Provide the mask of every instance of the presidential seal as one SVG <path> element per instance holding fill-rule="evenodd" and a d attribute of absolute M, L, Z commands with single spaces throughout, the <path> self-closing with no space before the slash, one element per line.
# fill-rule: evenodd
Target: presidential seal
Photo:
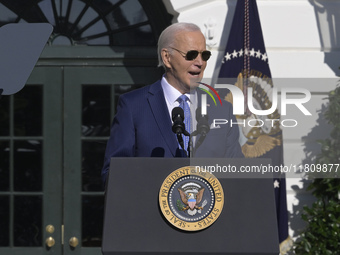
<path fill-rule="evenodd" d="M 224 195 L 222 187 L 220 183 L 216 177 L 210 173 L 198 167 L 186 166 L 173 171 L 164 181 L 160 189 L 159 196 L 159 202 L 160 208 L 165 218 L 175 227 L 187 231 L 196 231 L 204 229 L 208 227 L 214 223 L 220 215 L 222 211 L 224 202 Z"/>

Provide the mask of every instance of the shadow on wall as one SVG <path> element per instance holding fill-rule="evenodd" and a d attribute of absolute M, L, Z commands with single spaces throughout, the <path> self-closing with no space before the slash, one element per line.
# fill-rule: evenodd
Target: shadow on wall
<path fill-rule="evenodd" d="M 317 23 L 322 51 L 324 51 L 325 56 L 324 61 L 334 72 L 338 76 L 340 76 L 339 64 L 340 62 L 339 58 L 339 54 L 334 53 L 339 52 L 340 46 L 340 5 L 339 1 L 310 0 L 308 1 L 314 8 Z"/>
<path fill-rule="evenodd" d="M 328 107 L 328 103 L 322 105 L 318 115 L 317 123 L 306 136 L 302 137 L 302 141 L 304 142 L 304 148 L 305 158 L 301 163 L 310 165 L 315 162 L 316 157 L 321 151 L 321 145 L 317 144 L 317 140 L 327 138 L 332 128 L 324 117 L 325 112 Z M 305 222 L 301 219 L 301 215 L 303 212 L 303 207 L 307 205 L 307 206 L 311 206 L 316 199 L 308 192 L 306 190 L 309 185 L 311 181 L 306 179 L 301 179 L 302 187 L 296 185 L 290 186 L 295 193 L 295 198 L 298 202 L 293 204 L 292 212 L 289 216 L 290 227 L 294 232 L 293 238 L 298 238 L 299 234 L 303 231 L 306 226 Z"/>

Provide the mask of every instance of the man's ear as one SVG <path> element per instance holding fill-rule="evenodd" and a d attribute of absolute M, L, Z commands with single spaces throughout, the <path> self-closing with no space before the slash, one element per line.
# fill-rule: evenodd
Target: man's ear
<path fill-rule="evenodd" d="M 169 49 L 163 48 L 161 52 L 162 59 L 165 66 L 170 69 L 171 67 L 170 61 L 171 55 L 169 51 L 167 50 Z"/>

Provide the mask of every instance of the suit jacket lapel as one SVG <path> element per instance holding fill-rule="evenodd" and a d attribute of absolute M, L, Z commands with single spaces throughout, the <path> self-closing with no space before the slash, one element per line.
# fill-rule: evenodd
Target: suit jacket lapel
<path fill-rule="evenodd" d="M 176 155 L 176 151 L 178 147 L 178 144 L 174 134 L 171 129 L 172 124 L 167 107 L 164 96 L 160 81 L 159 81 L 150 86 L 148 100 L 149 104 L 154 117 L 157 124 L 165 141 L 174 157 Z"/>

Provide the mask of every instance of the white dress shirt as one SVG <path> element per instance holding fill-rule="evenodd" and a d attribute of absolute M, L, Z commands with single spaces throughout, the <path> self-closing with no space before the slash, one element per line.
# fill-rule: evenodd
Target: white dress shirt
<path fill-rule="evenodd" d="M 165 77 L 166 76 L 163 76 L 161 81 L 161 85 L 163 90 L 164 95 L 170 118 L 171 120 L 172 116 L 172 112 L 173 108 L 178 107 L 179 107 L 179 103 L 177 100 L 182 94 L 178 90 L 168 83 L 168 82 Z M 197 93 L 196 91 L 193 93 L 188 93 L 184 94 L 188 97 L 187 103 L 188 102 L 190 108 L 192 123 L 190 133 L 192 133 L 194 129 L 195 131 L 196 129 L 196 123 L 197 125 L 195 111 L 197 103 Z M 192 137 L 193 144 L 195 141 L 195 137 Z"/>

